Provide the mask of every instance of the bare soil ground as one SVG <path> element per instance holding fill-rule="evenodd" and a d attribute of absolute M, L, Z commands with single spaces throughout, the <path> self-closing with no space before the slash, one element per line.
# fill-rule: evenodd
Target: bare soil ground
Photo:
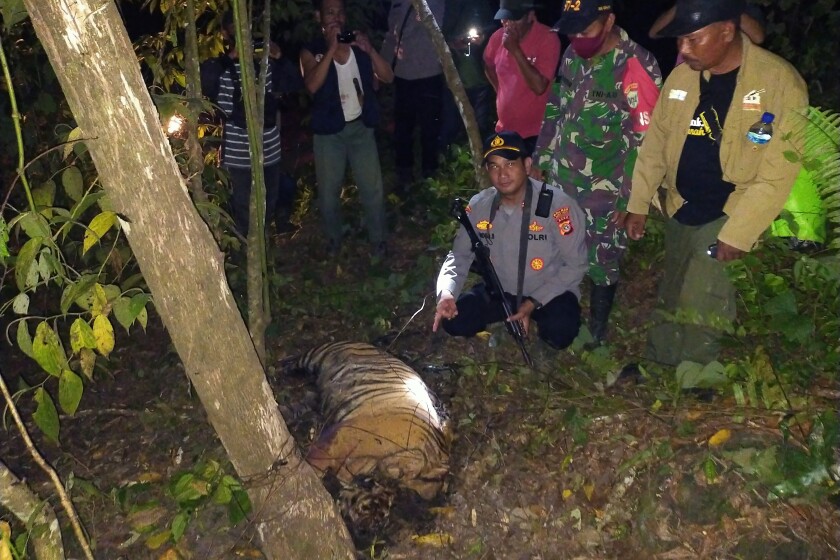
<path fill-rule="evenodd" d="M 425 271 L 417 264 L 431 255 L 438 263 L 444 254 L 430 254 L 425 224 L 409 216 L 395 217 L 390 257 L 373 263 L 364 241 L 352 241 L 336 259 L 324 256 L 315 219 L 306 219 L 298 232 L 271 239 L 283 299 L 276 313 L 268 375 L 287 421 L 304 450 L 320 428 L 313 380 L 291 374 L 282 367 L 283 359 L 331 340 L 364 340 L 383 346 L 419 371 L 439 400 L 452 432 L 452 472 L 446 494 L 427 504 L 374 482 L 355 492 L 345 490 L 338 499 L 354 520 L 361 558 L 488 559 L 641 558 L 825 559 L 838 557 L 840 513 L 832 503 L 796 499 L 774 500 L 769 491 L 734 467 L 738 450 L 758 450 L 781 443 L 778 414 L 744 409 L 722 395 L 708 403 L 669 393 L 658 378 L 641 385 L 607 386 L 607 374 L 638 353 L 656 280 L 651 263 L 630 263 L 614 316 L 609 352 L 592 354 L 577 347 L 559 353 L 532 342 L 536 368 L 523 367 L 518 351 L 501 329 L 469 341 L 431 333 L 433 277 L 420 279 L 421 290 L 402 297 L 388 290 L 388 282 Z M 120 339 L 107 367 L 87 389 L 80 411 L 73 418 L 62 417 L 62 448 L 47 443 L 29 422 L 39 446 L 68 484 L 99 559 L 260 558 L 247 522 L 230 527 L 223 507 L 206 506 L 191 514 L 189 529 L 179 543 L 155 542 L 154 536 L 167 528 L 179 510 L 166 489 L 176 474 L 209 459 L 225 464 L 224 453 L 188 383 L 163 326 L 153 318 L 146 333 L 138 329 Z M 7 424 L 0 442 L 0 458 L 55 506 L 54 493 L 23 448 L 18 433 Z M 382 298 L 394 300 L 390 315 L 378 324 L 341 312 L 342 301 L 370 296 L 355 290 L 371 276 L 383 277 Z M 20 375 L 32 383 L 36 366 L 3 345 L 3 373 L 14 388 Z M 310 300 L 312 282 L 337 289 L 335 313 L 326 312 L 331 302 Z M 715 447 L 708 440 L 725 428 L 732 437 Z M 33 412 L 28 396 L 19 402 L 26 416 Z M 71 552 L 77 549 L 68 530 L 64 541 Z"/>

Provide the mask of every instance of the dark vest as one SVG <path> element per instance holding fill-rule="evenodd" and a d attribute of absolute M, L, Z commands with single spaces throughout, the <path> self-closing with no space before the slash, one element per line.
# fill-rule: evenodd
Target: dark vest
<path fill-rule="evenodd" d="M 326 78 L 322 86 L 313 96 L 311 125 L 314 134 L 334 134 L 340 132 L 345 127 L 345 121 L 340 99 L 337 71 L 334 64 L 331 64 Z M 352 47 L 361 78 L 364 95 L 361 118 L 364 124 L 371 128 L 379 124 L 380 114 L 373 83 L 373 68 L 370 56 L 356 47 Z M 325 39 L 320 38 L 306 47 L 314 56 L 325 53 L 327 49 Z"/>

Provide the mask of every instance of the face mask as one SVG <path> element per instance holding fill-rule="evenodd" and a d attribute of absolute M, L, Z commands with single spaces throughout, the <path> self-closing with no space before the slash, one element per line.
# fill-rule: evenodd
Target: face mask
<path fill-rule="evenodd" d="M 606 35 L 602 33 L 601 35 L 594 37 L 570 37 L 570 43 L 574 48 L 576 53 L 583 58 L 588 59 L 592 58 L 602 47 L 606 39 Z"/>

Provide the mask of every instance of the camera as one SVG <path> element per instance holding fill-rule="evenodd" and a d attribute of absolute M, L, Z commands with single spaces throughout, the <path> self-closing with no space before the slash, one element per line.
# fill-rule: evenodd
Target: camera
<path fill-rule="evenodd" d="M 339 43 L 343 43 L 347 44 L 351 43 L 355 41 L 355 32 L 351 31 L 346 31 L 337 35 L 337 40 Z"/>

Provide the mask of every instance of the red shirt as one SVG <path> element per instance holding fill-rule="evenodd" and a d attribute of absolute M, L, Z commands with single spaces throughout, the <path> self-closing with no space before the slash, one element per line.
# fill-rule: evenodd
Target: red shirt
<path fill-rule="evenodd" d="M 528 60 L 548 81 L 549 85 L 541 95 L 536 95 L 528 86 L 514 58 L 502 45 L 504 28 L 497 30 L 490 38 L 484 52 L 484 62 L 487 67 L 494 69 L 498 78 L 497 99 L 496 103 L 498 120 L 495 131 L 510 130 L 517 132 L 525 139 L 539 134 L 548 96 L 560 57 L 560 38 L 544 24 L 535 22 L 520 44 L 523 52 Z"/>

